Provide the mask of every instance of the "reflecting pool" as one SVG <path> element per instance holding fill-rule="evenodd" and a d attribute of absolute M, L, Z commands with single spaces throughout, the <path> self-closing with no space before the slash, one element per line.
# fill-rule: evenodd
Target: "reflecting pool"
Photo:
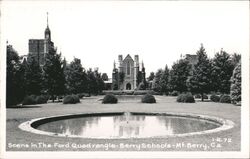
<path fill-rule="evenodd" d="M 54 121 L 46 123 L 39 125 L 36 129 L 44 131 L 50 132 L 67 135 L 71 135 L 83 137 L 92 137 L 116 138 L 145 137 L 150 137 L 165 136 L 177 134 L 182 134 L 186 133 L 197 132 L 214 129 L 221 126 L 219 123 L 202 119 L 194 118 L 173 116 L 161 115 L 140 115 L 126 114 L 123 115 L 93 116 L 73 118 Z"/>

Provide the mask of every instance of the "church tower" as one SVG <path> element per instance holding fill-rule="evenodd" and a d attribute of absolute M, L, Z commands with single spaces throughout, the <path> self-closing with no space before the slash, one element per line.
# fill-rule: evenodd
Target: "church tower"
<path fill-rule="evenodd" d="M 47 13 L 47 27 L 46 27 L 44 35 L 45 35 L 45 40 L 50 41 L 51 41 L 51 32 L 49 28 L 48 19 L 48 11 Z"/>
<path fill-rule="evenodd" d="M 47 53 L 49 52 L 49 48 L 51 43 L 51 32 L 49 28 L 48 19 L 48 11 L 47 14 L 47 26 L 45 30 L 44 35 L 45 36 L 44 39 L 44 50 L 45 48 L 44 52 Z"/>
<path fill-rule="evenodd" d="M 54 48 L 54 44 L 51 40 L 51 32 L 49 28 L 48 17 L 48 12 L 47 14 L 47 27 L 45 29 L 44 34 L 44 38 L 40 39 L 29 39 L 29 43 L 28 44 L 29 46 L 28 61 L 32 58 L 30 57 L 34 57 L 34 59 L 38 62 L 40 66 L 43 66 L 45 63 L 45 57 L 48 52 L 49 54 L 49 50 L 52 49 L 56 49 Z"/>

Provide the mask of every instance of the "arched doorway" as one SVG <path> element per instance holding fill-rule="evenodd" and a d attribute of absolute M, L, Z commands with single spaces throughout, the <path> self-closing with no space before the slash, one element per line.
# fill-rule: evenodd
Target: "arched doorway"
<path fill-rule="evenodd" d="M 131 90 L 131 85 L 132 84 L 128 83 L 126 85 L 126 90 Z"/>

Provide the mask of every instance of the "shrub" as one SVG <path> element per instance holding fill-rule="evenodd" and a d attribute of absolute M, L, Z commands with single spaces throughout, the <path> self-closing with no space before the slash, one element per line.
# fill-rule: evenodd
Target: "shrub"
<path fill-rule="evenodd" d="M 195 97 L 196 98 L 200 99 L 201 97 L 201 95 L 200 94 L 196 94 Z"/>
<path fill-rule="evenodd" d="M 235 68 L 233 72 L 233 74 L 230 81 L 231 81 L 230 91 L 230 95 L 231 97 L 232 103 L 237 104 L 238 102 L 238 104 L 242 102 L 240 102 L 241 100 L 241 63 L 239 63 Z"/>
<path fill-rule="evenodd" d="M 214 102 L 219 102 L 220 101 L 220 97 L 218 95 L 214 94 L 213 93 L 210 97 L 210 100 Z"/>
<path fill-rule="evenodd" d="M 195 101 L 193 95 L 191 93 L 187 93 L 185 94 L 180 94 L 177 98 L 177 102 L 188 103 L 195 103 Z"/>
<path fill-rule="evenodd" d="M 220 103 L 231 103 L 231 97 L 228 95 L 222 95 L 220 99 Z"/>
<path fill-rule="evenodd" d="M 112 94 L 108 94 L 107 96 L 106 94 L 102 102 L 104 104 L 114 104 L 118 102 L 118 100 L 116 96 Z"/>
<path fill-rule="evenodd" d="M 149 91 L 145 90 L 136 90 L 136 92 L 135 90 L 133 94 L 136 95 L 145 95 L 149 93 Z"/>
<path fill-rule="evenodd" d="M 203 99 L 208 99 L 208 96 L 205 94 L 203 94 Z"/>
<path fill-rule="evenodd" d="M 144 95 L 141 99 L 141 102 L 144 103 L 156 103 L 156 100 L 154 96 L 150 94 L 148 94 Z"/>
<path fill-rule="evenodd" d="M 169 94 L 172 96 L 178 96 L 178 91 L 174 91 Z"/>
<path fill-rule="evenodd" d="M 23 105 L 32 105 L 36 104 L 36 96 L 34 95 L 29 95 L 31 96 L 26 96 L 23 101 L 22 104 Z"/>
<path fill-rule="evenodd" d="M 48 99 L 48 97 L 44 95 L 39 95 L 41 96 L 37 96 L 36 99 L 36 104 L 42 104 L 47 103 Z"/>
<path fill-rule="evenodd" d="M 81 99 L 85 96 L 84 93 L 81 93 L 77 94 L 80 99 Z"/>
<path fill-rule="evenodd" d="M 73 104 L 80 103 L 80 100 L 78 96 L 76 95 L 68 95 L 66 96 L 65 96 L 63 100 L 63 104 Z"/>
<path fill-rule="evenodd" d="M 146 88 L 145 84 L 142 82 L 141 82 L 138 87 L 139 90 L 145 90 Z"/>

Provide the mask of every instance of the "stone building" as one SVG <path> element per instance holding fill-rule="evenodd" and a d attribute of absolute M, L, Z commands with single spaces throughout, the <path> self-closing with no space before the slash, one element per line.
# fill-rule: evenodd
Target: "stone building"
<path fill-rule="evenodd" d="M 116 64 L 114 61 L 114 66 L 112 74 L 112 89 L 115 90 L 135 90 L 141 82 L 145 81 L 145 70 L 143 62 L 141 64 L 142 69 L 140 70 L 139 56 L 137 55 L 134 56 L 134 60 L 129 54 L 124 58 L 124 60 L 122 55 L 118 55 L 118 68 L 116 68 Z"/>
<path fill-rule="evenodd" d="M 34 57 L 36 61 L 37 60 L 41 67 L 42 66 L 45 64 L 45 56 L 49 51 L 50 49 L 54 49 L 54 44 L 51 40 L 51 32 L 49 28 L 48 21 L 48 13 L 47 15 L 47 26 L 44 33 L 44 39 L 29 39 L 29 46 L 28 61 L 29 59 L 29 58 Z"/>

